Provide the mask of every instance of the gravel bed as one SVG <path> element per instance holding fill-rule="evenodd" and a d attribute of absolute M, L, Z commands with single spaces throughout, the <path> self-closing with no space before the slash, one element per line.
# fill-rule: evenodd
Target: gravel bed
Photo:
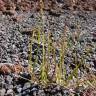
<path fill-rule="evenodd" d="M 58 41 L 63 31 L 64 33 L 64 27 L 66 24 L 68 28 L 69 38 L 75 31 L 77 32 L 78 31 L 77 26 L 78 23 L 80 26 L 79 31 L 82 32 L 81 37 L 80 36 L 78 43 L 77 41 L 77 45 L 72 44 L 72 48 L 70 47 L 65 57 L 65 62 L 67 73 L 68 74 L 75 68 L 74 61 L 72 58 L 74 58 L 73 52 L 74 54 L 74 48 L 77 53 L 78 53 L 77 58 L 78 58 L 78 62 L 82 55 L 84 56 L 86 65 L 89 68 L 88 71 L 93 71 L 94 74 L 96 74 L 96 12 L 89 11 L 84 12 L 80 11 L 73 11 L 75 12 L 65 10 L 63 13 L 57 16 L 48 12 L 45 12 L 44 15 L 44 30 L 46 31 L 46 35 L 50 30 L 55 41 L 57 40 Z M 24 66 L 28 65 L 28 45 L 29 35 L 27 34 L 22 34 L 22 30 L 27 29 L 25 28 L 31 29 L 38 25 L 40 26 L 41 23 L 39 19 L 40 15 L 39 13 L 35 13 L 30 11 L 28 12 L 20 12 L 18 11 L 14 16 L 6 15 L 0 13 L 0 63 L 8 63 L 15 64 L 19 62 Z M 57 85 L 50 85 L 50 87 L 44 88 L 42 88 L 42 86 L 34 84 L 30 84 L 29 82 L 24 82 L 22 85 L 19 81 L 21 80 L 17 80 L 16 82 L 14 75 L 11 74 L 5 75 L 0 74 L 0 96 L 70 96 L 70 91 L 67 89 L 66 88 L 64 89 Z M 35 69 L 36 69 L 36 73 L 39 69 L 38 68 L 40 67 L 40 63 L 42 59 L 42 51 L 41 49 L 40 51 L 41 57 L 38 56 L 40 59 Z M 83 67 L 81 67 L 79 75 L 80 76 L 82 77 L 84 73 Z M 86 47 L 90 46 L 91 50 L 88 55 L 86 52 Z M 38 46 L 38 44 L 34 43 L 33 45 L 34 49 L 37 48 Z M 34 59 L 35 54 L 36 54 L 34 50 L 32 54 Z M 77 93 L 79 94 L 83 93 L 81 92 L 82 93 Z M 18 16 L 18 20 L 17 18 Z M 41 48 L 42 49 L 42 45 Z"/>

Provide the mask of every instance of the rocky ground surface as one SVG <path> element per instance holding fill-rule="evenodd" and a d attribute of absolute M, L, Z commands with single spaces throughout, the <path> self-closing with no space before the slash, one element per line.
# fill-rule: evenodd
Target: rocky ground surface
<path fill-rule="evenodd" d="M 18 4 L 12 2 L 12 4 L 8 3 L 10 0 L 7 1 L 7 3 L 3 2 L 3 0 L 1 0 L 0 3 L 0 11 L 1 9 L 0 16 L 0 66 L 4 65 L 3 66 L 5 67 L 2 68 L 0 67 L 0 96 L 72 96 L 69 94 L 74 94 L 76 96 L 96 96 L 96 89 L 90 88 L 88 89 L 81 87 L 80 88 L 68 89 L 58 85 L 49 85 L 48 87 L 44 88 L 40 85 L 31 83 L 26 80 L 22 78 L 19 78 L 17 74 L 19 73 L 19 75 L 23 77 L 23 76 L 30 80 L 30 75 L 26 69 L 22 74 L 22 70 L 22 69 L 19 65 L 19 69 L 17 65 L 17 70 L 16 70 L 15 67 L 11 67 L 15 69 L 12 71 L 7 68 L 9 68 L 8 64 L 13 66 L 19 63 L 24 67 L 24 68 L 28 66 L 28 48 L 29 34 L 22 34 L 22 31 L 26 29 L 30 29 L 30 30 L 37 26 L 41 24 L 40 19 L 40 14 L 39 14 L 37 9 L 40 9 L 38 8 L 34 11 L 33 10 L 25 12 L 26 8 L 30 8 L 30 3 L 25 0 L 29 5 L 25 8 L 26 4 L 22 5 L 24 3 L 20 3 L 21 0 L 17 0 Z M 69 48 L 68 52 L 65 58 L 65 62 L 67 71 L 67 74 L 69 74 L 71 70 L 75 67 L 73 59 L 71 59 L 75 57 L 72 55 L 74 52 L 74 47 L 78 54 L 78 62 L 82 55 L 83 57 L 84 55 L 84 61 L 86 64 L 87 72 L 88 72 L 92 71 L 96 76 L 96 12 L 95 3 L 88 4 L 87 5 L 84 2 L 87 0 L 82 0 L 83 3 L 81 3 L 80 4 L 79 9 L 73 4 L 74 6 L 78 9 L 74 11 L 73 12 L 74 9 L 70 10 L 72 4 L 69 4 L 67 11 L 61 8 L 66 8 L 68 7 L 61 5 L 63 4 L 63 0 L 57 0 L 58 3 L 59 1 L 59 6 L 61 11 L 57 10 L 50 10 L 48 10 L 52 8 L 47 8 L 48 6 L 45 8 L 44 17 L 43 15 L 44 23 L 44 29 L 46 33 L 50 31 L 55 41 L 58 40 L 62 32 L 64 32 L 64 26 L 67 25 L 68 29 L 69 37 L 70 37 L 77 32 L 81 32 L 81 35 L 77 44 L 75 46 L 74 43 L 71 44 L 72 48 Z M 81 67 L 79 74 L 79 76 L 83 77 L 85 72 L 86 75 L 86 70 L 85 70 Z M 85 4 L 86 6 L 89 4 L 91 6 L 91 4 L 95 6 L 90 7 L 82 7 L 81 6 Z M 39 69 L 40 63 L 38 63 L 36 69 L 36 73 Z M 39 45 L 34 43 L 33 45 L 34 49 Z M 88 11 L 81 11 L 80 7 L 87 10 Z M 2 69 L 5 70 L 9 70 L 9 72 L 6 71 L 2 72 Z M 35 52 L 31 53 L 34 57 L 35 53 Z M 10 10 L 10 6 L 12 6 L 13 3 L 13 6 Z M 6 63 L 8 67 L 4 66 L 5 63 L 6 66 Z M 79 29 L 78 31 L 78 26 L 76 25 L 79 25 Z M 18 73 L 14 74 L 15 70 L 16 72 Z M 38 54 L 42 54 L 42 50 L 41 52 L 41 53 Z M 21 73 L 17 71 L 20 70 L 18 71 L 21 71 Z M 8 6 L 5 4 L 9 4 Z M 87 53 L 86 51 L 88 51 L 88 55 Z M 42 59 L 42 55 L 40 58 Z M 9 5 L 9 9 L 8 8 Z M 42 49 L 42 45 L 41 48 Z"/>
<path fill-rule="evenodd" d="M 44 7 L 45 5 L 44 9 L 48 11 L 48 10 L 53 9 L 55 10 L 57 7 L 57 11 L 58 9 L 59 11 L 64 9 L 67 10 L 65 9 L 70 10 L 70 9 L 75 10 L 83 10 L 87 11 L 91 10 L 92 12 L 92 10 L 96 11 L 96 0 L 41 0 L 44 1 Z M 0 0 L 0 10 L 4 11 L 3 12 L 7 10 L 14 10 L 14 9 L 18 11 L 19 10 L 25 11 L 28 10 L 33 10 L 37 11 L 40 10 L 40 5 L 39 7 L 40 3 L 39 0 Z"/>

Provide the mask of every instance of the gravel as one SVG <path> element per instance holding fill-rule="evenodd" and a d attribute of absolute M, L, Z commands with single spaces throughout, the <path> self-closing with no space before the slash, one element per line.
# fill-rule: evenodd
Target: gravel
<path fill-rule="evenodd" d="M 62 33 L 63 31 L 64 33 L 64 29 L 65 23 L 68 27 L 68 38 L 71 38 L 71 42 L 72 42 L 72 38 L 71 37 L 73 33 L 74 35 L 74 31 L 78 32 L 77 28 L 77 24 L 81 25 L 79 31 L 82 32 L 81 36 L 78 41 L 76 45 L 74 45 L 74 42 L 69 44 L 69 45 L 73 47 L 69 47 L 68 51 L 65 57 L 65 62 L 67 73 L 68 74 L 76 67 L 74 63 L 74 53 L 75 55 L 74 48 L 77 53 L 77 62 L 81 62 L 80 61 L 83 55 L 84 59 L 85 65 L 91 67 L 87 70 L 90 70 L 94 72 L 96 75 L 96 36 L 91 34 L 95 34 L 96 32 L 96 12 L 88 11 L 90 12 L 74 11 L 75 12 L 65 10 L 63 13 L 58 16 L 53 16 L 51 13 L 51 15 L 47 12 L 45 12 L 44 17 L 45 21 L 44 30 L 47 30 L 46 35 L 48 31 L 52 32 L 52 34 L 54 41 L 58 41 Z M 28 66 L 28 45 L 29 35 L 25 34 L 22 34 L 22 30 L 25 30 L 26 28 L 30 29 L 34 28 L 34 26 L 38 25 L 41 23 L 38 17 L 39 17 L 40 14 L 38 13 L 24 12 L 17 12 L 16 16 L 21 16 L 23 17 L 19 20 L 21 21 L 14 21 L 14 16 L 4 15 L 5 14 L 0 14 L 0 64 L 7 63 L 15 64 L 19 62 L 25 67 L 26 66 Z M 70 96 L 69 91 L 69 90 L 61 88 L 61 86 L 53 85 L 46 88 L 45 89 L 43 88 L 39 85 L 35 85 L 30 83 L 26 80 L 19 78 L 16 82 L 14 75 L 4 75 L 0 74 L 0 96 L 13 96 L 13 94 L 15 94 L 14 96 Z M 31 46 L 33 46 L 33 50 L 32 55 L 33 55 L 32 59 L 33 61 L 36 55 L 35 49 L 39 47 L 38 58 L 39 58 L 38 63 L 35 67 L 35 72 L 41 71 L 39 70 L 42 59 L 42 45 L 40 46 L 36 43 L 35 43 Z M 28 79 L 31 79 L 31 77 L 29 73 L 23 72 L 25 73 L 20 74 L 23 78 L 23 76 Z M 83 76 L 83 66 L 81 66 L 79 72 L 79 76 Z M 86 49 L 88 46 L 91 47 L 91 52 L 90 50 L 88 55 L 86 52 Z M 63 0 L 59 1 L 62 2 L 62 1 Z M 58 61 L 58 56 L 57 59 Z"/>

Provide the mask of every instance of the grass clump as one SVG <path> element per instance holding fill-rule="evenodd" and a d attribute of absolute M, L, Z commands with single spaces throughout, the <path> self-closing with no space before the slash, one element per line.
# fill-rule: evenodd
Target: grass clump
<path fill-rule="evenodd" d="M 78 55 L 77 46 L 80 45 L 79 39 L 80 39 L 81 33 L 79 29 L 80 26 L 78 24 L 77 27 L 78 30 L 72 34 L 71 39 L 66 35 L 70 34 L 66 32 L 69 30 L 67 26 L 65 24 L 64 31 L 61 35 L 61 36 L 57 42 L 52 39 L 52 32 L 48 32 L 47 36 L 44 32 L 44 22 L 43 18 L 44 14 L 43 10 L 44 6 L 43 0 L 40 0 L 40 12 L 41 16 L 40 18 L 41 22 L 40 22 L 42 26 L 39 26 L 35 28 L 32 32 L 32 34 L 30 38 L 29 47 L 30 54 L 29 55 L 29 63 L 30 71 L 32 75 L 32 77 L 36 77 L 36 75 L 34 73 L 34 65 L 36 65 L 38 61 L 38 57 L 36 57 L 35 62 L 32 62 L 32 45 L 34 42 L 34 38 L 38 44 L 42 45 L 42 59 L 40 69 L 40 75 L 37 81 L 42 84 L 45 85 L 47 85 L 49 83 L 55 83 L 61 85 L 67 86 L 71 85 L 70 82 L 75 79 L 76 80 L 75 82 L 77 85 L 78 87 L 81 83 L 81 80 L 80 82 L 79 77 L 78 71 L 83 68 L 82 67 L 86 68 L 85 63 L 85 59 L 87 58 L 83 55 L 80 56 L 82 57 L 78 59 Z M 73 50 L 72 55 L 73 56 L 73 60 L 72 62 L 74 63 L 75 67 L 68 75 L 66 67 L 67 65 L 63 62 L 65 62 L 66 55 L 68 51 L 72 50 L 71 51 Z M 50 73 L 51 65 L 54 65 L 54 72 L 50 74 L 52 74 L 51 79 L 50 78 L 49 73 Z M 56 51 L 57 49 L 59 53 L 59 62 L 57 62 L 57 58 Z M 86 49 L 87 54 L 89 54 L 91 49 Z M 39 46 L 37 49 L 37 55 L 39 50 Z M 87 83 L 91 84 L 89 80 L 88 79 Z M 32 78 L 35 80 L 37 79 Z M 57 48 L 58 46 L 59 48 L 59 49 Z M 82 46 L 78 46 L 80 47 Z M 51 57 L 51 61 L 50 59 Z M 73 49 L 72 48 L 73 46 Z"/>

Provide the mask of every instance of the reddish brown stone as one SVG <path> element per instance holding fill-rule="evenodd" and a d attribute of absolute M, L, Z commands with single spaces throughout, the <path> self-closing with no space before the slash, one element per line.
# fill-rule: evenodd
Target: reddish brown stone
<path fill-rule="evenodd" d="M 24 68 L 24 67 L 19 64 L 10 64 L 12 65 L 8 64 L 2 64 L 0 67 L 0 73 L 7 74 L 11 73 L 20 74 L 18 73 L 23 72 Z"/>
<path fill-rule="evenodd" d="M 5 9 L 4 5 L 5 5 L 3 1 L 1 0 L 0 1 L 0 11 L 6 10 Z"/>
<path fill-rule="evenodd" d="M 65 0 L 61 3 L 62 2 L 59 2 L 59 0 L 44 0 L 44 9 L 47 10 L 52 9 L 56 9 L 57 10 L 60 6 L 61 10 L 63 7 L 63 9 L 72 10 L 80 10 L 91 11 L 96 10 L 96 0 Z M 0 9 L 1 11 L 5 9 L 8 10 L 6 9 L 11 10 L 9 9 L 18 10 L 26 11 L 31 10 L 40 10 L 40 0 L 31 0 L 33 1 L 27 0 L 0 0 Z M 63 4 L 61 5 L 59 4 Z"/>

